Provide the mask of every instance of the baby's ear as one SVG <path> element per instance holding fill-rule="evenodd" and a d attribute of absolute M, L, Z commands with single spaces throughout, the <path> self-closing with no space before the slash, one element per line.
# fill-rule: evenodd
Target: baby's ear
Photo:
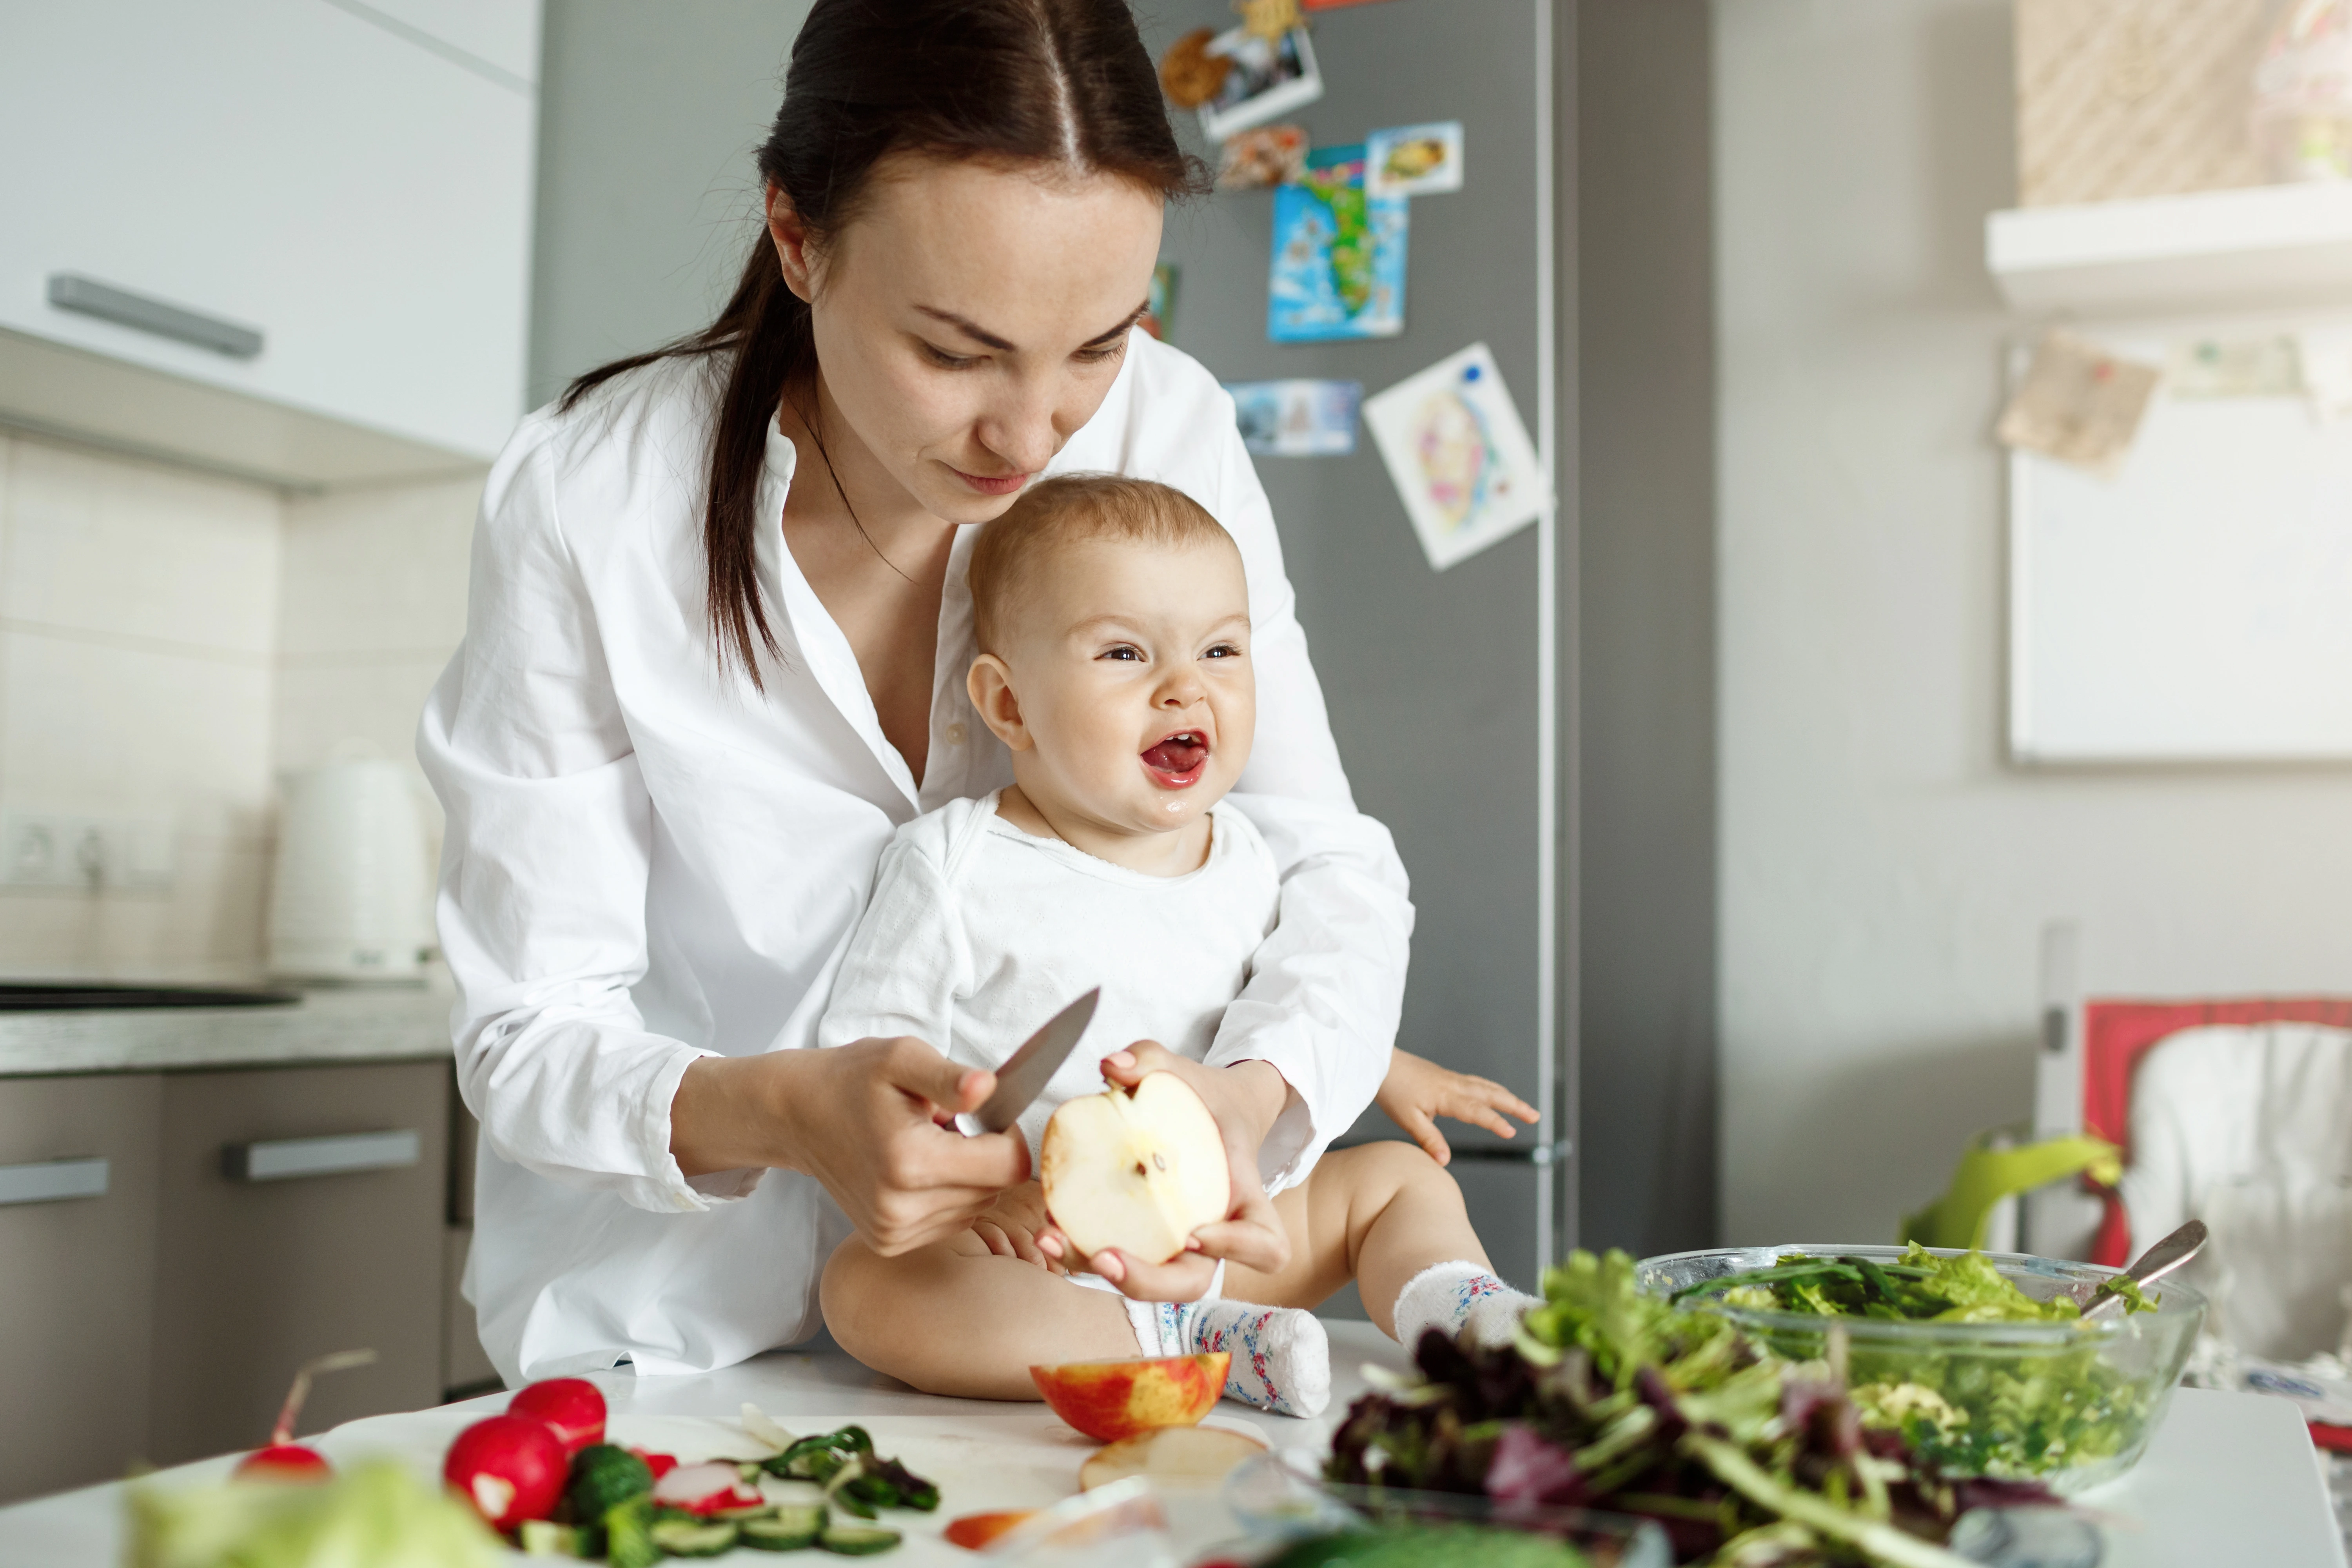
<path fill-rule="evenodd" d="M 993 733 L 1014 752 L 1030 749 L 1034 743 L 1021 713 L 1019 702 L 1012 686 L 1010 668 L 994 654 L 979 654 L 968 673 L 967 687 L 972 705 Z"/>

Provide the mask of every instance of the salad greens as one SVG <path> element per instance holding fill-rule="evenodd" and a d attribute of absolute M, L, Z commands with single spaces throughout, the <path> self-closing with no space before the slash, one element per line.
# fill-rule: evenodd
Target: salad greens
<path fill-rule="evenodd" d="M 1818 1258 L 1803 1254 L 1783 1254 L 1772 1267 L 1698 1282 L 1674 1294 L 1676 1303 L 1702 1294 L 1729 1306 L 1807 1313 L 1819 1316 L 1968 1323 L 2065 1321 L 2081 1318 L 2079 1304 L 2064 1294 L 2043 1302 L 2026 1294 L 1979 1251 L 1937 1257 L 1914 1241 L 1900 1262 L 1879 1263 L 1859 1257 Z M 2126 1313 L 2156 1310 L 2136 1281 L 2118 1275 L 2107 1287 L 2126 1300 Z"/>
<path fill-rule="evenodd" d="M 1464 1524 L 1439 1525 L 1385 1524 L 1375 1529 L 1312 1537 L 1291 1545 L 1265 1564 L 1265 1568 L 1591 1568 L 1590 1558 L 1571 1546 L 1539 1535 Z"/>
<path fill-rule="evenodd" d="M 2105 1336 L 2088 1330 L 2083 1336 L 2024 1342 L 1951 1343 L 1855 1333 L 1845 1352 L 1853 1405 L 1866 1428 L 1896 1432 L 1935 1463 L 1950 1472 L 2019 1478 L 2042 1477 L 2121 1455 L 2144 1438 L 2159 1392 L 2105 1354 Z M 1767 1268 L 1704 1281 L 1675 1293 L 1675 1303 L 1807 1315 L 1822 1319 L 1964 1324 L 2079 1323 L 2082 1310 L 2069 1296 L 2037 1301 L 2007 1278 L 1980 1252 L 1938 1257 L 1914 1243 L 1900 1261 L 1786 1254 Z M 1777 1356 L 1802 1362 L 1831 1353 L 1828 1331 L 1750 1322 L 1746 1328 Z M 2117 1278 L 2128 1313 L 2156 1310 L 2134 1282 Z"/>
<path fill-rule="evenodd" d="M 1681 1559 L 1744 1567 L 1865 1561 L 1904 1568 L 1959 1568 L 1963 1561 L 1942 1546 L 1958 1515 L 1972 1506 L 2055 1501 L 2040 1485 L 1953 1478 L 1922 1456 L 1901 1429 L 1871 1427 L 1838 1373 L 1827 1364 L 1794 1365 L 1773 1355 L 1727 1318 L 1642 1294 L 1630 1257 L 1578 1252 L 1545 1277 L 1546 1301 L 1528 1311 L 1515 1347 L 1490 1352 L 1428 1332 L 1414 1350 L 1422 1378 L 1358 1400 L 1336 1436 L 1328 1478 L 1366 1487 L 1486 1494 L 1507 1523 L 1515 1508 L 1591 1507 L 1654 1519 Z"/>

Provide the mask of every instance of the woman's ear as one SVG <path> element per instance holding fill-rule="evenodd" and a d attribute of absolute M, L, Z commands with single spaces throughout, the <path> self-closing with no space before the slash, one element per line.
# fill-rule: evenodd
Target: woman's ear
<path fill-rule="evenodd" d="M 1010 668 L 996 655 L 984 653 L 978 656 L 968 672 L 967 688 L 972 705 L 993 733 L 1013 752 L 1031 750 L 1034 742 L 1021 715 L 1019 702 L 1012 686 Z"/>
<path fill-rule="evenodd" d="M 765 187 L 765 210 L 767 229 L 777 252 L 783 280 L 792 292 L 804 302 L 814 300 L 815 259 L 809 232 L 791 199 L 772 183 Z"/>

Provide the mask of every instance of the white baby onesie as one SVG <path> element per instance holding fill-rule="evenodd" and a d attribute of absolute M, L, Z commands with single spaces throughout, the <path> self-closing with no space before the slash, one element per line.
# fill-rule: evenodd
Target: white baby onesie
<path fill-rule="evenodd" d="M 1148 1038 L 1194 1060 L 1207 1057 L 1224 1011 L 1250 979 L 1252 956 L 1276 923 L 1280 893 L 1276 864 L 1253 824 L 1229 803 L 1213 806 L 1211 852 L 1199 869 L 1172 879 L 1133 871 L 1006 823 L 993 795 L 956 801 L 902 826 L 881 857 L 873 897 L 844 957 L 817 1038 L 827 1048 L 870 1037 L 917 1036 L 959 1062 L 994 1070 L 1059 1009 L 1097 984 L 1102 998 L 1086 1036 L 1020 1123 L 1035 1161 L 1045 1121 L 1063 1101 L 1103 1089 L 1098 1062 L 1110 1052 Z"/>

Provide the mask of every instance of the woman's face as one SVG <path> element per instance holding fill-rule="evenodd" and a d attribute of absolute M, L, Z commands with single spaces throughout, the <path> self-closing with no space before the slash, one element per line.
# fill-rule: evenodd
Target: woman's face
<path fill-rule="evenodd" d="M 827 400 L 878 468 L 933 515 L 961 524 L 996 517 L 1098 407 L 1123 363 L 1129 330 L 1143 309 L 1161 234 L 1162 201 L 1157 194 L 1118 177 L 900 156 L 880 165 L 857 213 L 823 248 L 809 243 L 789 205 L 771 188 L 768 218 L 789 286 L 812 304 L 814 343 Z"/>

